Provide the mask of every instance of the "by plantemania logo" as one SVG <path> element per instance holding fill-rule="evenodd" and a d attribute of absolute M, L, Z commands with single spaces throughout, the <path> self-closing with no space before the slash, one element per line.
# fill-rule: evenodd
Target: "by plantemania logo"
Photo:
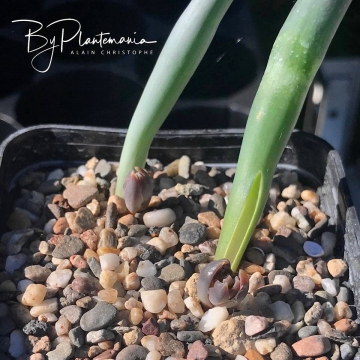
<path fill-rule="evenodd" d="M 83 33 L 80 22 L 72 17 L 55 21 L 45 26 L 39 21 L 27 19 L 12 20 L 13 23 L 24 22 L 28 23 L 29 27 L 25 36 L 27 39 L 27 52 L 34 54 L 31 60 L 31 64 L 34 69 L 41 73 L 47 72 L 51 66 L 54 58 L 54 54 L 57 50 L 61 53 L 67 52 L 74 56 L 83 56 L 100 55 L 104 56 L 119 55 L 153 55 L 153 50 L 143 45 L 157 43 L 157 41 L 151 41 L 137 36 L 136 31 L 130 36 L 113 36 L 108 32 L 101 32 L 90 37 L 86 37 Z M 34 63 L 41 58 L 39 57 L 46 55 L 46 64 L 41 69 Z M 46 30 L 57 28 L 56 35 L 46 36 Z M 131 44 L 131 49 L 125 48 Z M 90 51 L 87 47 L 92 46 Z M 71 32 L 69 30 L 71 24 Z M 111 45 L 112 49 L 108 49 Z"/>

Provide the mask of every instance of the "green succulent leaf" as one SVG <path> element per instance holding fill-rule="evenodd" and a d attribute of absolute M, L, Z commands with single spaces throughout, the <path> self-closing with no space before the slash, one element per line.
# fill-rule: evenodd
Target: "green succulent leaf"
<path fill-rule="evenodd" d="M 297 0 L 294 6 L 276 39 L 262 80 L 258 90 L 249 115 L 228 206 L 225 214 L 224 223 L 215 257 L 216 259 L 229 258 L 233 271 L 238 267 L 247 245 L 265 206 L 273 175 L 281 155 L 295 126 L 306 96 L 312 81 L 322 62 L 331 41 L 349 5 L 352 0 Z"/>
<path fill-rule="evenodd" d="M 121 156 L 117 176 L 116 195 L 123 197 L 123 184 L 128 174 L 135 166 L 144 167 L 145 163 L 152 140 L 176 102 L 202 59 L 214 36 L 220 22 L 233 0 L 192 0 L 175 25 L 160 55 L 149 79 L 130 123 Z"/>

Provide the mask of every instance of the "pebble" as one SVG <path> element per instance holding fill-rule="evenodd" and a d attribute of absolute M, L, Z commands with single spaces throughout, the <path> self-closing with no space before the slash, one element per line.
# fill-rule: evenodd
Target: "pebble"
<path fill-rule="evenodd" d="M 80 324 L 81 328 L 85 331 L 91 331 L 98 330 L 104 328 L 110 324 L 116 319 L 117 313 L 117 309 L 112 305 L 105 302 L 98 302 L 95 307 L 87 312 L 82 316 L 80 320 Z"/>
<path fill-rule="evenodd" d="M 102 329 L 101 330 L 93 331 L 88 332 L 86 336 L 86 341 L 87 343 L 96 344 L 103 341 L 113 340 L 115 337 L 115 335 L 110 330 Z"/>
<path fill-rule="evenodd" d="M 332 323 L 334 321 L 335 317 L 335 313 L 333 305 L 329 302 L 326 302 L 322 304 L 321 307 L 323 311 L 322 318 L 328 322 Z"/>
<path fill-rule="evenodd" d="M 91 202 L 91 200 L 95 198 L 98 193 L 98 191 L 95 187 L 87 185 L 83 185 L 79 186 L 75 185 L 76 186 L 72 185 L 73 186 L 68 186 L 63 193 L 63 197 L 68 200 L 69 205 L 74 209 L 78 209 L 84 206 L 90 202 Z"/>
<path fill-rule="evenodd" d="M 73 353 L 73 349 L 71 344 L 66 342 L 62 342 L 56 346 L 55 350 L 53 350 L 47 353 L 47 356 L 48 360 L 70 360 L 72 357 Z"/>
<path fill-rule="evenodd" d="M 300 339 L 303 339 L 313 335 L 316 335 L 318 333 L 318 329 L 317 326 L 305 326 L 298 331 L 298 335 Z"/>
<path fill-rule="evenodd" d="M 86 334 L 79 325 L 77 327 L 70 329 L 68 335 L 70 340 L 73 345 L 77 347 L 81 347 L 85 342 L 86 338 Z"/>
<path fill-rule="evenodd" d="M 318 244 L 312 241 L 306 241 L 303 246 L 303 248 L 306 254 L 312 257 L 317 258 L 315 257 L 320 257 L 324 255 L 324 251 L 322 247 Z"/>
<path fill-rule="evenodd" d="M 282 289 L 281 292 L 282 294 L 286 294 L 292 287 L 288 277 L 284 275 L 277 275 L 274 277 L 273 284 L 276 285 L 280 285 Z"/>
<path fill-rule="evenodd" d="M 330 302 L 334 307 L 336 303 L 334 297 L 333 297 L 325 291 L 321 290 L 319 291 L 318 291 L 314 294 L 317 301 L 321 303 L 322 304 L 326 302 Z"/>
<path fill-rule="evenodd" d="M 225 307 L 221 307 L 217 306 L 210 309 L 205 312 L 200 321 L 198 327 L 199 330 L 205 333 L 210 331 L 216 328 L 219 324 L 227 319 L 229 315 L 228 311 Z"/>
<path fill-rule="evenodd" d="M 47 286 L 57 288 L 65 288 L 68 284 L 72 276 L 73 275 L 71 270 L 69 269 L 64 269 L 62 270 L 57 270 L 51 273 L 47 279 L 46 282 Z"/>
<path fill-rule="evenodd" d="M 120 351 L 117 355 L 115 360 L 133 360 L 131 359 L 138 360 L 146 360 L 146 357 L 149 351 L 145 348 L 139 345 L 129 345 Z"/>
<path fill-rule="evenodd" d="M 120 260 L 119 256 L 113 253 L 107 253 L 99 257 L 100 261 L 101 269 L 104 270 L 115 270 L 120 264 Z"/>
<path fill-rule="evenodd" d="M 180 281 L 184 279 L 185 277 L 185 271 L 183 267 L 182 267 L 178 264 L 171 264 L 167 266 L 163 268 L 162 267 L 159 277 L 159 279 L 163 280 L 165 283 L 169 284 L 176 281 Z"/>
<path fill-rule="evenodd" d="M 294 315 L 294 318 L 293 323 L 298 323 L 298 322 L 303 320 L 304 319 L 305 311 L 303 303 L 300 301 L 296 301 L 292 304 L 291 308 Z"/>
<path fill-rule="evenodd" d="M 271 217 L 270 222 L 271 228 L 275 230 L 273 231 L 277 231 L 283 226 L 290 226 L 295 227 L 296 223 L 296 220 L 291 217 L 287 212 L 283 211 L 279 211 Z"/>
<path fill-rule="evenodd" d="M 209 354 L 209 353 L 205 345 L 199 340 L 197 340 L 190 346 L 189 351 L 187 356 L 187 360 L 205 360 L 208 358 Z"/>
<path fill-rule="evenodd" d="M 334 328 L 347 334 L 351 333 L 357 330 L 357 325 L 353 320 L 349 319 L 341 319 L 334 323 Z"/>
<path fill-rule="evenodd" d="M 160 334 L 158 342 L 159 347 L 159 351 L 162 356 L 165 356 L 177 358 L 183 358 L 185 355 L 185 349 L 183 343 L 177 340 L 173 334 L 166 332 Z"/>
<path fill-rule="evenodd" d="M 276 339 L 273 337 L 268 337 L 270 338 L 260 339 L 256 340 L 254 345 L 255 345 L 256 350 L 262 355 L 266 355 L 272 353 L 274 350 L 276 346 Z"/>
<path fill-rule="evenodd" d="M 319 302 L 315 302 L 311 308 L 305 313 L 304 320 L 307 325 L 315 325 L 321 317 L 323 313 L 323 310 L 320 303 Z"/>
<path fill-rule="evenodd" d="M 184 244 L 187 244 L 196 245 L 205 240 L 206 229 L 205 225 L 198 223 L 187 223 L 182 226 L 179 231 L 179 241 Z"/>
<path fill-rule="evenodd" d="M 293 279 L 293 283 L 294 289 L 297 289 L 304 293 L 312 293 L 315 287 L 315 284 L 312 278 L 308 276 L 303 276 L 299 275 L 301 276 L 295 276 Z"/>
<path fill-rule="evenodd" d="M 71 305 L 64 307 L 60 310 L 60 314 L 65 316 L 70 322 L 71 324 L 75 324 L 80 321 L 80 319 L 82 315 L 82 309 L 79 307 L 75 305 Z"/>
<path fill-rule="evenodd" d="M 321 245 L 324 251 L 324 255 L 325 257 L 333 254 L 333 250 L 336 244 L 336 237 L 334 233 L 328 232 L 324 232 L 321 236 Z"/>
<path fill-rule="evenodd" d="M 141 299 L 145 310 L 149 311 L 152 313 L 159 313 L 164 309 L 167 304 L 167 295 L 165 290 L 159 289 L 161 290 L 149 290 L 141 292 Z"/>
<path fill-rule="evenodd" d="M 329 273 L 335 278 L 336 278 L 340 277 L 344 275 L 348 268 L 347 264 L 341 259 L 333 259 L 328 261 L 327 265 Z"/>
<path fill-rule="evenodd" d="M 8 351 L 10 355 L 14 357 L 14 358 L 18 358 L 26 353 L 25 344 L 25 337 L 22 331 L 20 330 L 15 330 L 11 332 L 10 337 L 10 346 Z"/>
<path fill-rule="evenodd" d="M 321 284 L 324 290 L 332 296 L 336 296 L 338 292 L 338 290 L 336 286 L 335 281 L 329 278 L 325 278 L 327 279 L 322 279 Z"/>
<path fill-rule="evenodd" d="M 350 319 L 352 316 L 352 312 L 348 304 L 342 301 L 338 301 L 340 302 L 337 302 L 335 306 L 334 305 L 335 319 L 337 321 L 343 319 Z"/>
<path fill-rule="evenodd" d="M 342 301 L 346 303 L 348 303 L 350 296 L 350 292 L 348 288 L 341 286 L 339 290 L 339 292 L 337 296 L 337 301 Z"/>
<path fill-rule="evenodd" d="M 33 236 L 34 232 L 34 230 L 30 229 L 22 229 L 24 230 L 20 230 L 8 232 L 2 235 L 1 240 L 1 242 L 6 244 L 6 249 L 7 255 L 14 255 L 18 254 L 21 250 L 24 244 L 26 244 L 31 237 Z"/>
<path fill-rule="evenodd" d="M 268 321 L 263 317 L 250 315 L 246 318 L 245 323 L 245 333 L 249 336 L 253 336 L 265 330 L 268 326 Z"/>
<path fill-rule="evenodd" d="M 216 193 L 214 193 L 211 197 L 208 203 L 208 208 L 209 210 L 214 212 L 219 218 L 223 218 L 225 214 L 226 207 L 226 203 L 223 197 L 223 196 L 220 195 Z"/>
<path fill-rule="evenodd" d="M 99 261 L 97 261 L 95 257 L 90 257 L 89 259 L 88 257 L 87 263 L 90 269 L 94 275 L 95 277 L 99 278 L 99 277 L 101 273 L 101 266 Z"/>
<path fill-rule="evenodd" d="M 283 342 L 281 342 L 270 355 L 271 360 L 291 360 L 293 359 L 293 355 L 291 349 L 288 345 Z"/>
<path fill-rule="evenodd" d="M 249 293 L 253 293 L 258 289 L 266 285 L 265 284 L 264 278 L 261 274 L 260 272 L 256 272 L 252 274 L 249 279 Z"/>
<path fill-rule="evenodd" d="M 200 331 L 178 331 L 177 334 L 177 339 L 180 341 L 188 343 L 192 343 L 198 340 L 202 340 L 205 338 L 204 334 Z"/>
<path fill-rule="evenodd" d="M 190 168 L 191 162 L 190 158 L 186 155 L 184 155 L 180 157 L 178 165 L 178 175 L 184 178 L 184 179 L 188 179 L 190 176 Z"/>
<path fill-rule="evenodd" d="M 143 219 L 144 224 L 149 228 L 155 226 L 169 226 L 173 224 L 176 220 L 176 215 L 174 211 L 172 209 L 168 208 L 163 208 L 165 209 L 155 210 L 151 211 L 144 214 Z"/>
<path fill-rule="evenodd" d="M 23 266 L 26 262 L 27 261 L 27 257 L 25 254 L 21 253 L 14 255 L 10 255 L 6 258 L 5 267 L 5 271 L 6 271 L 11 274 L 12 274 L 17 270 Z"/>
<path fill-rule="evenodd" d="M 342 344 L 340 347 L 341 359 L 344 360 L 350 360 L 354 356 L 356 351 L 355 348 L 354 348 L 348 344 Z"/>
<path fill-rule="evenodd" d="M 274 317 L 275 321 L 286 320 L 290 322 L 291 323 L 294 319 L 294 315 L 289 304 L 284 302 L 285 301 L 277 301 L 270 305 L 269 305 L 274 314 Z"/>
<path fill-rule="evenodd" d="M 203 185 L 211 189 L 215 188 L 216 186 L 215 180 L 211 177 L 208 174 L 205 170 L 199 170 L 194 174 L 194 178 L 195 182 L 201 185 Z"/>
<path fill-rule="evenodd" d="M 309 337 L 308 337 L 297 342 L 292 345 L 292 347 L 297 356 L 304 357 L 311 357 L 320 356 L 328 352 L 331 348 L 331 344 L 328 338 L 324 336 L 320 335 L 314 335 Z"/>
<path fill-rule="evenodd" d="M 72 236 L 63 236 L 63 237 L 53 251 L 52 256 L 59 259 L 64 259 L 68 258 L 72 255 L 79 254 L 77 253 L 82 253 L 84 250 L 84 244 L 79 238 Z"/>
<path fill-rule="evenodd" d="M 213 330 L 212 336 L 214 345 L 217 346 L 223 350 L 228 352 L 233 355 L 244 355 L 246 351 L 244 343 L 242 339 L 244 339 L 244 327 L 242 323 L 238 317 L 234 317 L 230 319 L 222 322 Z"/>
<path fill-rule="evenodd" d="M 141 280 L 141 285 L 144 289 L 145 290 L 159 290 L 164 288 L 163 282 L 158 278 L 154 276 L 148 276 L 150 277 L 146 277 Z"/>
<path fill-rule="evenodd" d="M 150 261 L 149 260 L 145 260 L 139 262 L 136 272 L 138 276 L 143 277 L 150 277 L 154 276 L 157 272 L 155 265 Z"/>

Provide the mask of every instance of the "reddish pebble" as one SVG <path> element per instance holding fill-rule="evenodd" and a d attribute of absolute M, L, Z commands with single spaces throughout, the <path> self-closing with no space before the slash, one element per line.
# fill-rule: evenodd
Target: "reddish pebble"
<path fill-rule="evenodd" d="M 292 347 L 295 353 L 300 357 L 311 357 L 320 356 L 326 353 L 331 350 L 331 344 L 328 338 L 324 336 L 320 335 L 314 335 L 301 340 L 293 344 Z"/>
<path fill-rule="evenodd" d="M 64 236 L 65 235 L 55 235 L 53 236 L 47 241 L 51 244 L 55 246 L 56 246 L 60 243 Z"/>
<path fill-rule="evenodd" d="M 159 332 L 158 324 L 157 323 L 153 318 L 149 318 L 146 322 L 144 322 L 142 329 L 143 334 L 148 335 L 153 335 L 157 336 Z"/>
<path fill-rule="evenodd" d="M 73 255 L 69 257 L 71 264 L 75 267 L 80 269 L 84 269 L 88 267 L 88 265 L 85 259 L 80 255 Z"/>
<path fill-rule="evenodd" d="M 334 328 L 339 331 L 341 331 L 347 334 L 350 333 L 351 333 L 357 330 L 357 325 L 353 320 L 349 319 L 342 319 L 334 323 Z"/>
<path fill-rule="evenodd" d="M 191 346 L 186 359 L 189 360 L 206 360 L 208 356 L 209 355 L 207 350 L 202 342 L 203 341 L 197 340 Z"/>
<path fill-rule="evenodd" d="M 97 250 L 97 246 L 99 239 L 98 235 L 96 235 L 94 231 L 90 229 L 91 230 L 87 230 L 80 235 L 80 238 L 83 243 L 89 248 L 92 250 L 96 251 Z"/>

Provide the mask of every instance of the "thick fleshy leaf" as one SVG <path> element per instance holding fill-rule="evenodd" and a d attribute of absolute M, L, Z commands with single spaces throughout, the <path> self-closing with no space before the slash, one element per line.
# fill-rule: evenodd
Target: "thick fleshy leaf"
<path fill-rule="evenodd" d="M 222 304 L 229 300 L 229 289 L 227 283 L 223 283 L 217 280 L 215 282 L 213 287 L 209 288 L 209 299 L 212 305 L 217 306 Z"/>

